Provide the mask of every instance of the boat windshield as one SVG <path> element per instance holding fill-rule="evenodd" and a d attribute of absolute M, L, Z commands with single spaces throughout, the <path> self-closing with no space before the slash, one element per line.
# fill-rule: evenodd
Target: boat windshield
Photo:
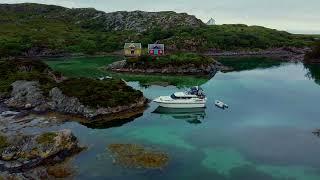
<path fill-rule="evenodd" d="M 174 95 L 176 94 L 172 94 L 170 97 L 173 99 L 191 99 L 193 97 L 178 97 Z"/>
<path fill-rule="evenodd" d="M 177 98 L 173 93 L 171 96 L 172 99 L 177 99 Z"/>

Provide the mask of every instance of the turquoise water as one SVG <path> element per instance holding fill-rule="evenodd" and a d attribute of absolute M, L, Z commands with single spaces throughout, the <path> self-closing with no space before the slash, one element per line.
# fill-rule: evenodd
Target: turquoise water
<path fill-rule="evenodd" d="M 208 97 L 208 102 L 206 110 L 193 110 L 188 112 L 160 109 L 152 101 L 143 115 L 119 127 L 103 129 L 92 129 L 74 122 L 69 122 L 58 128 L 68 128 L 72 129 L 82 144 L 88 146 L 88 149 L 74 158 L 73 163 L 76 167 L 77 173 L 76 179 L 196 179 L 211 179 L 219 180 L 229 179 L 252 180 L 277 179 L 320 180 L 320 161 L 318 157 L 320 150 L 320 138 L 312 134 L 313 129 L 320 128 L 319 109 L 320 92 L 319 79 L 319 67 L 313 66 L 307 70 L 302 64 L 285 63 L 266 67 L 254 68 L 227 73 L 219 73 L 213 78 L 202 85 Z M 161 169 L 134 169 L 124 168 L 113 163 L 106 146 L 112 143 L 135 143 L 154 148 L 168 153 L 170 160 L 168 165 Z M 147 86 L 141 86 L 138 82 L 130 81 L 130 85 L 142 91 L 147 98 L 152 99 L 158 96 L 171 94 L 172 92 L 184 90 L 173 86 L 163 87 L 155 85 Z M 218 98 L 229 105 L 229 109 L 223 110 L 214 107 L 214 102 Z M 194 84 L 199 84 L 195 79 Z"/>

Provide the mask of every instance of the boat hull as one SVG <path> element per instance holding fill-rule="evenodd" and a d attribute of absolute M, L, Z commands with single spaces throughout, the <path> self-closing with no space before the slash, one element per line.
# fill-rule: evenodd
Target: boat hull
<path fill-rule="evenodd" d="M 186 108 L 205 108 L 206 106 L 206 104 L 204 103 L 171 103 L 157 102 L 157 103 L 160 107 L 171 108 L 177 108 L 181 109 Z"/>

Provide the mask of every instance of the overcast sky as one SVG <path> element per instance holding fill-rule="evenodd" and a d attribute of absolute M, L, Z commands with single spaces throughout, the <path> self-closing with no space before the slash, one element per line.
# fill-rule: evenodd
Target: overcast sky
<path fill-rule="evenodd" d="M 179 12 L 186 12 L 199 18 L 206 22 L 212 17 L 220 24 L 239 23 L 251 25 L 260 25 L 281 30 L 285 30 L 295 33 L 315 33 L 320 34 L 320 0 L 162 0 L 158 1 L 150 0 L 0 0 L 0 3 L 16 3 L 29 2 L 61 5 L 67 7 L 91 7 L 108 12 L 123 10 L 131 11 L 135 10 L 154 11 L 172 10 Z"/>

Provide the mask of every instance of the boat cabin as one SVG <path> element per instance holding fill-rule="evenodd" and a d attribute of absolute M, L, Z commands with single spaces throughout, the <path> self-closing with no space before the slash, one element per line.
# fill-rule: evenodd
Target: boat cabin
<path fill-rule="evenodd" d="M 148 51 L 149 55 L 154 56 L 160 56 L 164 55 L 164 49 L 165 51 L 164 46 L 164 44 L 149 44 L 148 47 Z"/>
<path fill-rule="evenodd" d="M 142 47 L 141 43 L 125 43 L 124 48 L 124 55 L 128 57 L 136 57 L 141 56 L 142 52 Z"/>
<path fill-rule="evenodd" d="M 185 92 L 177 92 L 171 95 L 172 100 L 173 99 L 187 99 L 198 98 L 198 96 L 193 94 L 183 93 Z"/>

